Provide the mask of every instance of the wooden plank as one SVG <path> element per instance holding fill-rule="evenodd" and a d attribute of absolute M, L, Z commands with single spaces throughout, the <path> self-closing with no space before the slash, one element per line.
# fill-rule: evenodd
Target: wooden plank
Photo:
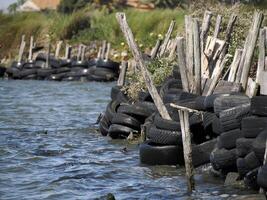
<path fill-rule="evenodd" d="M 84 45 L 82 46 L 81 57 L 81 62 L 83 62 L 85 58 L 86 48 L 87 48 L 86 45 Z"/>
<path fill-rule="evenodd" d="M 210 27 L 212 15 L 212 12 L 210 11 L 205 11 L 205 12 L 202 25 L 200 37 L 201 47 L 201 52 L 203 52 L 207 37 L 208 32 Z"/>
<path fill-rule="evenodd" d="M 228 52 L 229 47 L 230 43 L 231 37 L 233 30 L 234 27 L 237 19 L 237 15 L 233 13 L 230 18 L 228 23 L 226 31 L 225 37 L 224 41 L 225 39 L 226 44 L 222 52 L 222 56 L 225 56 Z"/>
<path fill-rule="evenodd" d="M 127 22 L 126 18 L 125 13 L 116 13 L 116 17 L 122 31 L 131 51 L 135 60 L 138 64 L 142 74 L 149 92 L 160 114 L 163 119 L 171 120 L 171 118 L 156 88 L 153 83 L 153 81 L 150 74 L 145 65 L 142 54 L 139 50 L 134 38 L 133 34 Z"/>
<path fill-rule="evenodd" d="M 159 51 L 162 41 L 161 39 L 158 39 L 154 48 L 152 49 L 151 54 L 151 59 L 155 59 Z"/>
<path fill-rule="evenodd" d="M 51 42 L 50 37 L 48 38 L 47 51 L 46 60 L 45 67 L 47 70 L 50 66 L 50 58 L 51 46 Z"/>
<path fill-rule="evenodd" d="M 107 45 L 107 50 L 105 56 L 105 60 L 108 60 L 109 58 L 110 51 L 111 47 L 111 44 L 109 42 Z"/>
<path fill-rule="evenodd" d="M 183 106 L 177 105 L 173 103 L 171 103 L 170 106 L 177 109 L 182 111 L 186 111 L 191 113 L 192 112 L 199 114 L 203 113 L 202 112 L 194 109 L 188 108 Z"/>
<path fill-rule="evenodd" d="M 221 15 L 217 15 L 215 27 L 214 36 L 212 37 L 217 38 L 218 38 L 219 32 L 220 32 L 220 28 L 222 20 L 222 16 Z"/>
<path fill-rule="evenodd" d="M 97 55 L 97 59 L 101 59 L 102 47 L 99 47 L 99 50 Z"/>
<path fill-rule="evenodd" d="M 262 73 L 265 69 L 265 59 L 266 43 L 266 33 L 265 29 L 261 29 L 259 35 L 259 53 L 258 64 L 256 76 L 256 83 L 260 83 L 260 77 Z"/>
<path fill-rule="evenodd" d="M 184 46 L 184 42 L 185 42 L 183 37 L 178 37 L 177 40 L 177 53 L 178 65 L 181 77 L 183 89 L 184 91 L 189 92 L 189 85 L 188 76 L 188 71 L 186 67 L 185 61 Z"/>
<path fill-rule="evenodd" d="M 65 58 L 66 60 L 70 60 L 72 51 L 72 45 L 71 47 L 68 43 L 66 46 L 65 53 Z"/>
<path fill-rule="evenodd" d="M 256 43 L 258 38 L 259 32 L 263 19 L 263 14 L 257 12 L 255 15 L 255 22 L 252 29 L 250 41 L 249 39 L 248 43 L 248 47 L 246 53 L 246 58 L 245 56 L 244 64 L 241 77 L 241 82 L 244 89 L 246 89 L 249 73 L 251 66 L 254 50 L 256 46 Z"/>
<path fill-rule="evenodd" d="M 185 20 L 186 38 L 186 67 L 188 71 L 188 75 L 189 87 L 190 88 L 194 85 L 193 72 L 194 74 L 193 52 L 194 54 L 193 43 L 193 39 L 192 22 L 192 17 L 190 16 L 185 16 Z"/>
<path fill-rule="evenodd" d="M 77 61 L 80 61 L 81 59 L 82 50 L 83 46 L 81 43 L 78 48 L 77 59 Z"/>
<path fill-rule="evenodd" d="M 162 45 L 160 49 L 159 56 L 160 57 L 162 57 L 163 56 L 165 52 L 169 41 L 175 25 L 175 21 L 173 20 L 172 20 L 168 29 L 167 34 L 166 32 L 165 37 Z"/>
<path fill-rule="evenodd" d="M 58 59 L 59 57 L 60 50 L 63 43 L 63 41 L 59 41 L 57 44 L 55 54 L 55 58 Z"/>
<path fill-rule="evenodd" d="M 30 62 L 34 61 L 32 60 L 33 58 L 33 53 L 32 49 L 33 51 L 34 40 L 33 36 L 31 36 L 30 41 L 29 52 L 28 61 Z"/>
<path fill-rule="evenodd" d="M 258 88 L 259 85 L 254 81 L 253 80 L 252 78 L 248 78 L 247 88 L 246 89 L 245 93 L 248 97 L 252 98 L 253 96 L 257 96 L 256 95 Z"/>
<path fill-rule="evenodd" d="M 236 77 L 236 74 L 238 70 L 238 68 L 241 58 L 243 50 L 241 49 L 237 49 L 235 52 L 234 59 L 233 57 L 233 62 L 231 63 L 229 76 L 228 77 L 228 81 L 230 82 L 234 82 Z"/>
<path fill-rule="evenodd" d="M 25 39 L 25 35 L 22 35 L 21 44 L 20 45 L 18 57 L 18 62 L 19 66 L 22 61 L 23 54 L 26 44 Z"/>
<path fill-rule="evenodd" d="M 168 57 L 168 59 L 172 61 L 175 57 L 175 53 L 177 49 L 177 43 L 178 35 L 173 41 L 171 46 L 170 49 L 170 53 Z"/>
<path fill-rule="evenodd" d="M 188 192 L 192 192 L 195 188 L 194 173 L 194 169 L 192 159 L 192 151 L 191 138 L 189 122 L 189 115 L 188 111 L 185 111 L 179 110 L 179 115 L 181 127 L 182 136 L 183 144 L 183 149 L 185 165 L 186 170 L 187 184 Z"/>
<path fill-rule="evenodd" d="M 201 95 L 201 53 L 200 42 L 199 25 L 197 19 L 193 19 L 193 30 L 194 48 L 194 63 L 195 87 L 195 93 L 199 95 Z"/>
<path fill-rule="evenodd" d="M 104 40 L 102 43 L 102 50 L 100 58 L 103 59 L 104 59 L 106 50 L 107 42 Z"/>
<path fill-rule="evenodd" d="M 120 73 L 117 83 L 118 86 L 124 86 L 125 82 L 126 74 L 128 66 L 128 63 L 126 61 L 122 61 L 120 72 Z"/>
<path fill-rule="evenodd" d="M 232 82 L 221 80 L 220 80 L 217 85 L 215 89 L 214 90 L 213 94 L 228 93 L 241 92 L 242 88 L 241 84 L 239 83 Z"/>

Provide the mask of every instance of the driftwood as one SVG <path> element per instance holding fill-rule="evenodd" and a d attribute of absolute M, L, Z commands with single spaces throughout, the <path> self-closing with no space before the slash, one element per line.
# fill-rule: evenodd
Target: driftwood
<path fill-rule="evenodd" d="M 99 50 L 97 55 L 97 59 L 101 59 L 102 47 L 99 47 Z"/>
<path fill-rule="evenodd" d="M 161 57 L 163 56 L 165 52 L 169 41 L 175 25 L 175 21 L 173 20 L 172 20 L 169 27 L 164 39 L 163 43 L 160 49 L 159 56 Z"/>
<path fill-rule="evenodd" d="M 178 64 L 181 77 L 183 89 L 184 91 L 189 92 L 189 82 L 187 74 L 188 76 L 188 71 L 186 67 L 185 61 L 184 46 L 184 38 L 180 37 L 178 38 L 177 39 L 177 52 Z"/>
<path fill-rule="evenodd" d="M 128 66 L 128 63 L 126 61 L 122 61 L 121 66 L 120 73 L 117 83 L 118 86 L 124 86 L 125 82 L 126 74 Z"/>
<path fill-rule="evenodd" d="M 145 65 L 145 62 L 140 51 L 139 50 L 134 38 L 133 34 L 127 22 L 126 17 L 124 13 L 117 13 L 116 16 L 117 19 L 121 29 L 132 52 L 134 58 L 138 64 L 147 87 L 150 94 L 153 99 L 156 106 L 162 118 L 165 119 L 171 120 L 171 118 L 157 90 L 152 81 L 151 76 Z"/>

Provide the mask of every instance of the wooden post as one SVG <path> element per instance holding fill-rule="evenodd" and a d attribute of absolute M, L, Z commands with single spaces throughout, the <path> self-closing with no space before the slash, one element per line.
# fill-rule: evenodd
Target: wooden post
<path fill-rule="evenodd" d="M 233 28 L 235 24 L 237 17 L 237 15 L 233 14 L 232 14 L 229 20 L 226 31 L 225 40 L 226 44 L 222 52 L 222 56 L 225 56 L 228 52 L 228 50 L 230 42 L 231 37 L 233 30 Z"/>
<path fill-rule="evenodd" d="M 81 62 L 83 62 L 85 58 L 86 49 L 86 45 L 83 45 L 82 47 L 81 58 Z"/>
<path fill-rule="evenodd" d="M 78 63 L 81 59 L 81 57 L 83 45 L 81 43 L 78 48 L 77 59 Z"/>
<path fill-rule="evenodd" d="M 212 37 L 217 38 L 218 38 L 218 37 L 220 31 L 220 27 L 222 20 L 222 16 L 220 15 L 218 15 L 216 19 L 216 23 L 215 27 L 214 36 Z"/>
<path fill-rule="evenodd" d="M 23 54 L 26 44 L 25 39 L 25 35 L 22 35 L 22 38 L 19 51 L 18 58 L 18 64 L 20 65 L 22 61 Z"/>
<path fill-rule="evenodd" d="M 186 67 L 188 71 L 188 80 L 189 88 L 191 88 L 194 84 L 193 74 L 194 68 L 194 63 L 193 56 L 194 58 L 193 52 L 194 54 L 193 43 L 193 39 L 192 22 L 192 17 L 190 16 L 185 16 L 185 21 L 186 39 Z"/>
<path fill-rule="evenodd" d="M 201 57 L 200 46 L 200 42 L 199 27 L 197 19 L 194 19 L 193 22 L 193 29 L 194 47 L 194 62 L 195 86 L 195 93 L 199 95 L 201 95 Z"/>
<path fill-rule="evenodd" d="M 123 86 L 125 85 L 126 71 L 127 73 L 128 63 L 126 61 L 122 61 L 121 66 L 120 73 L 117 83 L 118 86 Z"/>
<path fill-rule="evenodd" d="M 265 69 L 265 58 L 266 42 L 266 31 L 265 29 L 261 29 L 260 31 L 259 38 L 259 51 L 258 66 L 256 76 L 256 83 L 260 83 L 260 78 L 262 74 Z"/>
<path fill-rule="evenodd" d="M 171 118 L 156 88 L 153 83 L 153 81 L 149 72 L 146 67 L 141 53 L 138 48 L 137 44 L 135 42 L 133 34 L 127 22 L 126 17 L 124 13 L 116 13 L 116 17 L 120 26 L 121 29 L 132 52 L 133 56 L 135 60 L 138 64 L 140 68 L 142 75 L 144 79 L 149 92 L 152 97 L 157 108 L 162 118 L 165 119 L 171 120 Z"/>
<path fill-rule="evenodd" d="M 163 56 L 165 52 L 169 41 L 175 25 L 175 21 L 173 20 L 172 20 L 168 29 L 167 34 L 166 32 L 165 37 L 162 45 L 160 51 L 159 56 L 161 57 Z"/>
<path fill-rule="evenodd" d="M 185 59 L 184 48 L 184 38 L 182 37 L 178 37 L 177 40 L 177 54 L 178 64 L 182 82 L 183 89 L 185 92 L 189 92 L 189 83 L 188 76 L 188 71 L 186 67 Z"/>
<path fill-rule="evenodd" d="M 58 59 L 59 57 L 60 50 L 62 45 L 63 41 L 59 41 L 57 44 L 55 54 L 55 58 Z"/>
<path fill-rule="evenodd" d="M 252 29 L 251 36 L 250 40 L 248 42 L 248 46 L 245 59 L 241 77 L 241 83 L 244 89 L 246 89 L 249 73 L 251 67 L 252 59 L 254 51 L 259 33 L 260 28 L 263 20 L 263 14 L 261 13 L 256 13 L 255 16 L 255 22 Z"/>
<path fill-rule="evenodd" d="M 48 40 L 49 40 L 48 43 L 47 52 L 46 59 L 45 68 L 48 69 L 50 65 L 50 57 L 51 45 L 50 36 L 47 37 L 49 37 Z"/>
<path fill-rule="evenodd" d="M 231 64 L 230 68 L 230 72 L 228 77 L 228 81 L 231 82 L 235 82 L 236 75 L 238 68 L 241 58 L 242 54 L 242 49 L 237 49 L 235 52 L 235 53 L 232 64 Z"/>
<path fill-rule="evenodd" d="M 99 47 L 99 50 L 97 55 L 97 59 L 101 59 L 102 47 Z"/>
<path fill-rule="evenodd" d="M 104 59 L 106 50 L 106 41 L 104 40 L 102 44 L 102 50 L 101 55 L 101 59 Z"/>
<path fill-rule="evenodd" d="M 162 41 L 161 39 L 158 39 L 154 48 L 152 49 L 151 54 L 151 59 L 155 59 L 159 51 Z"/>
<path fill-rule="evenodd" d="M 107 50 L 105 56 L 105 60 L 108 60 L 110 51 L 111 45 L 109 42 L 107 45 Z"/>
<path fill-rule="evenodd" d="M 169 56 L 168 57 L 168 58 L 171 62 L 175 57 L 175 55 L 177 47 L 177 41 L 179 37 L 177 36 L 174 40 L 174 41 L 171 47 Z"/>
<path fill-rule="evenodd" d="M 33 50 L 34 40 L 33 36 L 31 36 L 30 41 L 29 53 L 29 57 L 28 58 L 29 62 L 32 62 L 33 55 L 32 48 Z"/>
<path fill-rule="evenodd" d="M 210 26 L 212 16 L 212 12 L 208 11 L 205 11 L 204 17 L 203 19 L 201 31 L 200 38 L 201 48 L 201 52 L 203 52 L 207 37 L 207 36 Z"/>

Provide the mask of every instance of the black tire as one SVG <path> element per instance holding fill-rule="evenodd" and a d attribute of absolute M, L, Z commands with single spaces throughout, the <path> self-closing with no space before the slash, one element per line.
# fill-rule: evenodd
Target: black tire
<path fill-rule="evenodd" d="M 237 165 L 238 172 L 241 178 L 242 178 L 250 171 L 260 166 L 260 162 L 259 161 L 254 153 L 255 152 L 253 152 L 249 153 L 245 158 L 238 158 L 236 163 Z"/>
<path fill-rule="evenodd" d="M 252 152 L 252 145 L 254 141 L 254 139 L 250 138 L 240 138 L 236 140 L 236 155 L 239 157 L 244 157 L 251 152 Z"/>
<path fill-rule="evenodd" d="M 89 81 L 104 82 L 113 81 L 117 79 L 114 77 L 108 77 L 107 79 L 107 77 L 92 75 L 94 74 L 89 74 L 91 75 L 87 76 L 87 80 Z"/>
<path fill-rule="evenodd" d="M 257 177 L 257 181 L 258 185 L 264 189 L 267 189 L 267 164 L 266 164 L 262 166 L 259 170 Z"/>
<path fill-rule="evenodd" d="M 23 79 L 25 77 L 31 75 L 35 75 L 37 73 L 37 69 L 25 69 L 20 71 L 18 76 Z"/>
<path fill-rule="evenodd" d="M 46 62 L 41 60 L 36 60 L 34 64 L 34 68 L 43 69 L 45 68 Z"/>
<path fill-rule="evenodd" d="M 154 125 L 159 129 L 174 131 L 179 131 L 181 130 L 180 123 L 181 122 L 171 120 L 167 120 L 162 118 L 158 112 L 155 116 L 154 121 Z"/>
<path fill-rule="evenodd" d="M 71 63 L 71 67 L 73 68 L 78 67 L 84 68 L 88 68 L 88 62 L 86 61 L 81 61 L 83 62 L 78 61 L 74 61 Z"/>
<path fill-rule="evenodd" d="M 111 122 L 114 116 L 117 112 L 117 108 L 119 107 L 120 103 L 116 101 L 112 101 L 107 105 L 105 115 L 107 119 L 107 120 Z"/>
<path fill-rule="evenodd" d="M 242 88 L 242 85 L 239 83 L 231 82 L 222 80 L 217 84 L 216 88 L 215 88 L 213 93 L 215 94 L 230 93 L 234 93 L 241 92 Z"/>
<path fill-rule="evenodd" d="M 212 123 L 212 129 L 213 133 L 215 133 L 217 135 L 221 135 L 219 134 L 223 133 L 223 129 L 220 121 L 218 117 L 216 119 L 215 117 Z"/>
<path fill-rule="evenodd" d="M 68 82 L 73 81 L 84 81 L 81 79 L 85 77 L 80 77 L 74 76 L 76 77 L 72 76 L 69 76 L 62 78 L 61 81 L 70 81 Z"/>
<path fill-rule="evenodd" d="M 6 68 L 2 66 L 0 66 L 0 77 L 3 77 L 5 74 L 7 68 Z"/>
<path fill-rule="evenodd" d="M 173 78 L 165 80 L 160 89 L 160 92 L 159 93 L 161 97 L 163 97 L 167 94 L 168 94 L 170 89 L 173 88 L 180 89 L 179 92 L 180 94 L 182 91 L 182 85 L 181 80 L 176 79 Z"/>
<path fill-rule="evenodd" d="M 126 139 L 129 135 L 131 133 L 136 133 L 136 130 L 130 128 L 126 126 L 115 124 L 113 124 L 109 127 L 108 134 L 112 139 Z"/>
<path fill-rule="evenodd" d="M 111 89 L 111 96 L 110 94 L 112 101 L 113 99 L 113 101 L 117 99 L 117 95 L 121 92 L 121 87 L 119 86 L 113 86 Z"/>
<path fill-rule="evenodd" d="M 226 132 L 222 133 L 218 138 L 218 142 L 217 145 L 219 149 L 224 148 L 229 150 L 235 148 L 236 146 L 236 140 L 243 137 L 243 135 L 240 129 L 236 129 Z"/>
<path fill-rule="evenodd" d="M 52 74 L 56 73 L 56 69 L 37 69 L 37 76 L 40 77 L 44 78 L 50 76 Z"/>
<path fill-rule="evenodd" d="M 120 113 L 116 113 L 113 117 L 111 121 L 112 124 L 117 124 L 126 126 L 139 131 L 141 127 L 140 128 L 141 124 L 136 118 L 135 120 L 135 118 L 125 114 Z"/>
<path fill-rule="evenodd" d="M 265 151 L 267 135 L 267 130 L 265 130 L 261 132 L 254 141 L 252 147 L 252 148 L 255 153 L 255 154 L 260 161 L 263 162 Z"/>
<path fill-rule="evenodd" d="M 128 114 L 129 115 L 139 117 L 137 116 L 141 117 L 145 117 L 145 118 L 150 116 L 153 112 L 152 113 L 150 109 L 148 109 L 144 108 L 144 107 L 133 104 L 134 105 L 123 105 L 119 106 L 117 111 L 120 113 Z"/>
<path fill-rule="evenodd" d="M 210 126 L 212 126 L 212 124 L 214 120 L 218 120 L 218 118 L 215 113 L 205 112 L 203 115 L 203 124 L 204 128 L 206 128 Z"/>
<path fill-rule="evenodd" d="M 170 103 L 177 103 L 184 100 L 194 100 L 197 96 L 197 95 L 190 93 L 184 92 L 182 92 L 178 94 L 167 94 L 163 96 L 163 101 L 165 104 Z"/>
<path fill-rule="evenodd" d="M 57 68 L 56 71 L 55 69 L 56 73 L 60 73 L 69 72 L 71 71 L 71 68 L 69 67 L 59 67 L 61 68 Z"/>
<path fill-rule="evenodd" d="M 228 109 L 221 112 L 220 111 L 219 117 L 222 128 L 223 131 L 227 131 L 238 128 L 241 128 L 241 122 L 243 118 L 250 115 L 250 104 L 245 104 L 240 106 L 239 106 Z"/>
<path fill-rule="evenodd" d="M 214 112 L 217 114 L 219 114 L 221 111 L 229 109 L 234 107 L 239 106 L 243 104 L 249 104 L 250 102 L 250 100 L 248 96 L 242 95 L 232 95 L 228 96 L 221 96 L 217 98 L 216 99 L 214 102 Z"/>
<path fill-rule="evenodd" d="M 223 149 L 219 149 L 215 148 L 212 152 L 210 156 L 210 160 L 212 165 L 215 170 L 222 170 L 226 172 L 232 172 L 236 171 L 236 158 L 235 149 L 229 150 Z"/>
<path fill-rule="evenodd" d="M 115 72 L 118 72 L 119 70 L 120 63 L 115 62 L 110 60 L 106 61 L 107 60 L 99 60 L 96 62 L 96 66 L 100 68 L 104 68 L 112 70 Z"/>
<path fill-rule="evenodd" d="M 197 167 L 210 162 L 210 155 L 214 148 L 216 144 L 217 140 L 215 139 L 208 141 L 198 145 L 192 145 L 192 159 L 194 167 Z"/>
<path fill-rule="evenodd" d="M 23 64 L 22 69 L 31 69 L 35 68 L 35 63 L 31 62 L 27 62 Z"/>
<path fill-rule="evenodd" d="M 206 96 L 200 96 L 195 99 L 196 108 L 197 110 L 201 110 L 205 111 L 206 110 L 204 102 L 205 102 Z"/>
<path fill-rule="evenodd" d="M 149 92 L 145 91 L 147 92 L 141 91 L 140 91 L 138 95 L 138 100 L 140 101 L 144 101 L 153 102 L 153 100 Z"/>
<path fill-rule="evenodd" d="M 250 189 L 255 190 L 259 190 L 259 185 L 257 183 L 257 177 L 259 169 L 260 168 L 256 168 L 252 170 L 245 175 L 244 180 L 245 186 L 249 188 Z"/>
<path fill-rule="evenodd" d="M 229 96 L 229 94 L 211 94 L 213 95 L 206 96 L 205 99 L 204 104 L 204 108 L 207 110 L 213 111 L 214 107 L 214 102 L 216 99 L 217 98 L 223 96 Z"/>
<path fill-rule="evenodd" d="M 166 145 L 162 146 L 162 145 L 155 144 L 151 141 L 149 140 L 139 146 L 139 153 L 140 161 L 142 164 L 153 165 L 172 165 L 183 164 L 184 162 L 183 151 L 181 146 L 171 145 Z"/>
<path fill-rule="evenodd" d="M 182 136 L 181 132 L 177 131 L 171 131 L 167 130 L 159 129 L 154 126 L 152 126 L 147 133 L 147 136 L 153 143 L 167 145 L 181 145 L 182 143 Z"/>
<path fill-rule="evenodd" d="M 261 132 L 265 129 L 267 128 L 267 117 L 263 117 L 249 116 L 251 117 L 246 117 L 242 119 L 242 126 L 241 124 L 243 135 L 244 133 L 244 137 L 249 138 L 256 138 L 259 134 Z"/>
<path fill-rule="evenodd" d="M 108 120 L 105 115 L 104 115 L 100 121 L 99 126 L 100 133 L 104 136 L 107 136 L 108 134 L 108 132 L 110 124 Z"/>
<path fill-rule="evenodd" d="M 267 118 L 267 96 L 256 96 L 251 99 L 251 113 L 255 115 L 264 116 L 266 116 Z"/>
<path fill-rule="evenodd" d="M 25 76 L 24 75 L 23 80 L 36 80 L 37 79 L 37 75 L 35 74 L 30 74 L 32 75 Z"/>

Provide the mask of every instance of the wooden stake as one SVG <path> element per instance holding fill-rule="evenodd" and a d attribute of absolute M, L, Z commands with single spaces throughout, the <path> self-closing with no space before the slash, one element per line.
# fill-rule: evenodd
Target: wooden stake
<path fill-rule="evenodd" d="M 111 45 L 109 42 L 107 45 L 107 50 L 105 56 L 105 60 L 108 60 L 109 58 L 109 56 Z"/>
<path fill-rule="evenodd" d="M 102 44 L 102 50 L 101 55 L 101 59 L 104 59 L 105 58 L 105 54 L 106 50 L 107 42 L 104 40 Z"/>
<path fill-rule="evenodd" d="M 158 39 L 154 48 L 152 49 L 151 54 L 151 59 L 155 59 L 159 51 L 162 41 L 161 39 Z"/>
<path fill-rule="evenodd" d="M 265 29 L 261 29 L 259 35 L 259 51 L 258 66 L 256 76 L 256 83 L 260 83 L 260 78 L 265 68 L 265 52 L 267 43 L 266 42 L 266 31 Z"/>
<path fill-rule="evenodd" d="M 195 86 L 195 93 L 199 95 L 201 95 L 201 57 L 200 46 L 200 42 L 199 27 L 197 19 L 194 19 L 193 22 L 193 29 L 194 47 L 194 62 Z"/>
<path fill-rule="evenodd" d="M 230 72 L 228 77 L 228 81 L 231 82 L 235 82 L 236 75 L 240 61 L 241 60 L 242 52 L 243 52 L 242 49 L 237 49 L 235 52 L 235 53 L 232 64 L 231 64 L 230 68 Z"/>
<path fill-rule="evenodd" d="M 186 171 L 187 182 L 188 192 L 192 192 L 195 189 L 194 172 L 193 164 L 192 159 L 192 154 L 191 137 L 189 123 L 189 115 L 188 111 L 180 110 L 178 110 L 179 114 L 182 135 L 183 145 L 184 158 Z"/>
<path fill-rule="evenodd" d="M 207 37 L 207 36 L 210 26 L 212 16 L 212 12 L 208 11 L 205 11 L 204 17 L 203 19 L 201 31 L 200 38 L 201 48 L 201 52 L 203 52 Z"/>
<path fill-rule="evenodd" d="M 220 15 L 218 15 L 216 19 L 216 23 L 215 27 L 214 36 L 212 37 L 217 38 L 218 38 L 218 37 L 220 31 L 220 27 L 222 20 L 222 16 Z"/>
<path fill-rule="evenodd" d="M 175 38 L 170 50 L 170 54 L 169 54 L 168 58 L 171 62 L 175 57 L 175 55 L 177 47 L 177 40 L 179 37 L 178 36 Z"/>
<path fill-rule="evenodd" d="M 81 57 L 83 45 L 81 43 L 78 48 L 77 59 L 77 61 L 81 61 Z"/>
<path fill-rule="evenodd" d="M 127 71 L 128 66 L 128 62 L 124 61 L 122 61 L 120 72 L 120 73 L 117 83 L 118 86 L 124 86 L 125 84 L 126 73 Z"/>
<path fill-rule="evenodd" d="M 184 46 L 184 38 L 182 37 L 178 37 L 177 40 L 177 52 L 178 64 L 181 77 L 183 89 L 185 92 L 189 92 L 189 83 L 188 76 L 188 71 L 186 67 L 185 61 Z"/>
<path fill-rule="evenodd" d="M 57 44 L 55 54 L 55 58 L 58 59 L 59 57 L 60 50 L 63 43 L 63 41 L 59 41 Z"/>
<path fill-rule="evenodd" d="M 85 58 L 86 49 L 86 45 L 83 45 L 82 47 L 81 58 L 81 62 L 83 62 Z"/>
<path fill-rule="evenodd" d="M 120 26 L 121 29 L 131 50 L 133 55 L 141 70 L 142 75 L 144 79 L 149 92 L 150 93 L 159 112 L 162 118 L 165 119 L 171 120 L 171 118 L 156 88 L 153 83 L 153 81 L 149 72 L 146 67 L 141 53 L 138 48 L 137 44 L 135 42 L 133 34 L 127 22 L 126 17 L 124 13 L 116 13 L 116 17 Z"/>
<path fill-rule="evenodd" d="M 46 61 L 45 68 L 48 69 L 50 65 L 50 59 L 51 45 L 50 36 L 49 38 L 48 41 L 49 39 L 48 44 L 47 50 Z"/>
<path fill-rule="evenodd" d="M 33 55 L 32 51 L 34 43 L 34 39 L 33 36 L 31 36 L 30 41 L 29 54 L 28 61 L 31 62 L 32 62 Z"/>
<path fill-rule="evenodd" d="M 25 35 L 22 35 L 22 38 L 19 51 L 18 58 L 18 64 L 20 65 L 22 61 L 23 54 L 26 44 L 25 39 Z"/>
<path fill-rule="evenodd" d="M 99 47 L 99 50 L 97 55 L 97 59 L 101 59 L 101 57 L 102 47 Z"/>
<path fill-rule="evenodd" d="M 254 17 L 255 18 L 255 22 L 252 27 L 251 37 L 249 41 L 248 42 L 248 47 L 246 52 L 246 56 L 244 62 L 244 64 L 241 77 L 241 83 L 244 89 L 246 89 L 249 73 L 251 67 L 252 59 L 254 51 L 259 33 L 260 28 L 263 20 L 263 14 L 261 13 L 256 13 Z"/>
<path fill-rule="evenodd" d="M 166 34 L 165 33 L 165 37 L 162 45 L 160 51 L 159 56 L 161 57 L 163 56 L 165 52 L 169 41 L 175 25 L 175 21 L 173 19 L 170 24 L 169 28 Z"/>
<path fill-rule="evenodd" d="M 194 84 L 193 74 L 194 70 L 194 63 L 193 56 L 194 58 L 193 52 L 194 54 L 193 43 L 193 39 L 192 22 L 192 17 L 190 16 L 185 16 L 185 21 L 186 39 L 186 67 L 188 71 L 188 80 L 189 88 L 191 88 Z"/>

